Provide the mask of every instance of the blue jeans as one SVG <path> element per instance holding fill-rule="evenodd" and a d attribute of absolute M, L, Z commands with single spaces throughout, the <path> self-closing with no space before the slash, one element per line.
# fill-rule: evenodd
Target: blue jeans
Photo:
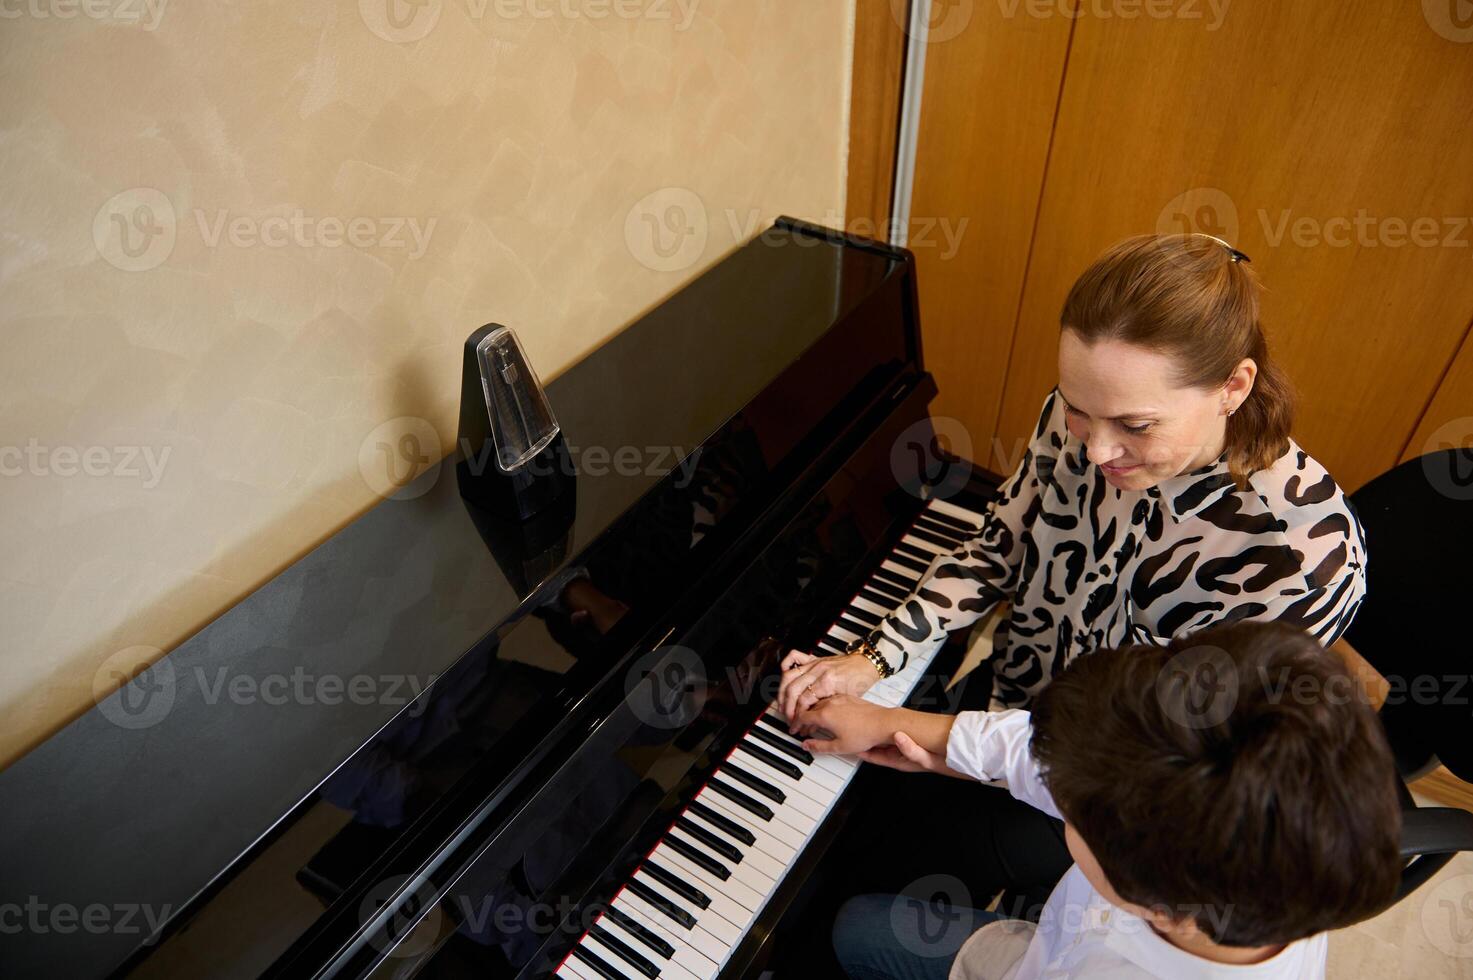
<path fill-rule="evenodd" d="M 960 946 L 979 928 L 1006 916 L 996 913 L 904 896 L 871 894 L 853 897 L 842 906 L 835 920 L 832 936 L 835 954 L 850 980 L 946 980 Z"/>

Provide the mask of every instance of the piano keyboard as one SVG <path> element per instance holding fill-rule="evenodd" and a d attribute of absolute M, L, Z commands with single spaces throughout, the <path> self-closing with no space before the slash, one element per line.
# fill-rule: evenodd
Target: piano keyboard
<path fill-rule="evenodd" d="M 812 756 L 790 734 L 775 706 L 769 706 L 678 816 L 666 834 L 554 973 L 565 980 L 712 980 L 717 977 L 860 767 L 854 757 Z M 982 516 L 940 500 L 929 502 L 914 524 L 839 617 L 819 645 L 830 653 L 842 651 L 849 642 L 876 626 L 913 591 L 933 558 L 979 532 Z M 923 674 L 932 656 L 911 657 L 904 670 L 870 688 L 863 697 L 886 707 L 902 704 Z"/>

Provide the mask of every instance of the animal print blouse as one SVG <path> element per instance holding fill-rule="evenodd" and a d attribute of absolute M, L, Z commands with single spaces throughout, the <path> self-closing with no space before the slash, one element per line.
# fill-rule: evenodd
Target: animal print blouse
<path fill-rule="evenodd" d="M 1074 658 L 1097 648 L 1133 643 L 1163 644 L 1176 635 L 1242 619 L 1275 620 L 1300 626 L 1328 646 L 1347 629 L 1365 592 L 1366 549 L 1363 529 L 1341 490 L 1323 467 L 1292 442 L 1283 457 L 1251 476 L 1249 490 L 1238 490 L 1223 459 L 1140 492 L 1112 488 L 1065 425 L 1063 406 L 1055 391 L 1046 401 L 1026 454 L 988 513 L 979 535 L 947 556 L 938 557 L 916 592 L 880 627 L 875 646 L 898 669 L 903 657 L 942 643 L 948 632 L 974 623 L 1005 598 L 1013 607 L 994 637 L 995 706 L 1022 707 Z"/>

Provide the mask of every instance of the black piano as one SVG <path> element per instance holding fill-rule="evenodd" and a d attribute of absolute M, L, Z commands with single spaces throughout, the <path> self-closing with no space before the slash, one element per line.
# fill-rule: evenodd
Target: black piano
<path fill-rule="evenodd" d="M 858 763 L 806 754 L 768 707 L 777 687 L 777 660 L 790 646 L 834 653 L 904 599 L 934 556 L 974 533 L 995 482 L 938 446 L 927 408 L 936 388 L 921 359 L 914 262 L 907 252 L 783 218 L 548 386 L 574 467 L 572 494 L 525 524 L 488 514 L 462 495 L 455 453 L 410 481 L 0 775 L 0 976 L 713 978 L 757 975 L 773 958 L 781 925 L 841 824 Z M 866 696 L 893 705 L 915 695 L 928 664 L 916 662 Z"/>

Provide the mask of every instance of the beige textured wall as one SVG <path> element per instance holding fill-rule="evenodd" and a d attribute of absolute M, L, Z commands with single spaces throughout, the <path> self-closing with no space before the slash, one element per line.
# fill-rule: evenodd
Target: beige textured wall
<path fill-rule="evenodd" d="M 516 326 L 545 377 L 554 375 L 782 212 L 830 222 L 842 219 L 852 0 L 12 0 L 0 3 L 0 649 L 0 762 L 8 762 L 94 702 L 94 688 L 116 683 L 114 667 L 172 647 L 394 487 L 371 447 L 404 434 L 427 456 L 453 442 L 461 344 L 469 330 L 492 319 Z"/>

